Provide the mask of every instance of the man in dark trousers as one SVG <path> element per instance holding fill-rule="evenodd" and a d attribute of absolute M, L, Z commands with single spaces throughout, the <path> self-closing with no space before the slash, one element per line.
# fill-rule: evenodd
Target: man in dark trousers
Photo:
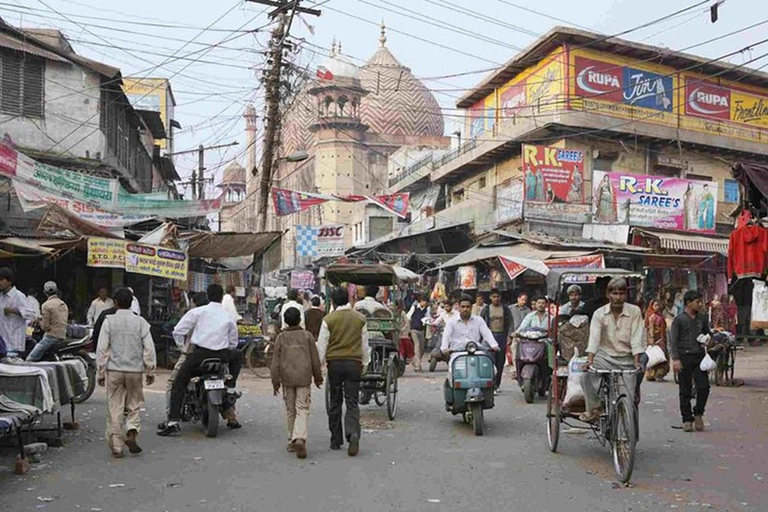
<path fill-rule="evenodd" d="M 495 383 L 495 394 L 498 394 L 505 362 L 507 341 L 513 325 L 512 315 L 510 309 L 501 302 L 501 295 L 498 289 L 492 289 L 490 293 L 490 303 L 482 308 L 480 315 L 492 333 L 494 338 L 498 344 L 499 350 L 494 354 L 496 370 Z"/>
<path fill-rule="evenodd" d="M 339 450 L 343 444 L 345 433 L 348 443 L 348 456 L 354 456 L 358 453 L 361 432 L 358 401 L 362 370 L 370 362 L 370 353 L 365 316 L 351 309 L 348 303 L 348 296 L 346 288 L 336 288 L 332 291 L 331 299 L 336 311 L 324 317 L 318 338 L 317 345 L 321 365 L 327 360 L 328 374 L 328 385 L 330 385 L 330 403 L 328 411 L 329 427 L 331 434 L 331 450 Z M 346 402 L 346 414 L 342 431 L 342 402 Z"/>
<path fill-rule="evenodd" d="M 700 369 L 700 364 L 705 355 L 704 347 L 709 340 L 709 328 L 707 316 L 701 313 L 703 306 L 701 293 L 691 290 L 684 294 L 684 311 L 675 317 L 672 323 L 669 344 L 673 371 L 678 374 L 680 407 L 684 432 L 703 431 L 704 427 L 703 416 L 710 390 L 708 374 Z M 696 383 L 696 406 L 691 411 L 692 387 L 692 378 Z"/>

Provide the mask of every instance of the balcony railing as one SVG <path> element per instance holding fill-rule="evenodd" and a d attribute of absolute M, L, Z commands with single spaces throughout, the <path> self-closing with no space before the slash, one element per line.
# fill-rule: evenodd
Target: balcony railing
<path fill-rule="evenodd" d="M 407 167 L 402 171 L 396 174 L 390 178 L 388 182 L 390 187 L 394 185 L 407 177 L 412 175 L 424 167 L 432 164 L 433 160 L 433 153 L 429 153 L 422 158 L 416 162 Z"/>

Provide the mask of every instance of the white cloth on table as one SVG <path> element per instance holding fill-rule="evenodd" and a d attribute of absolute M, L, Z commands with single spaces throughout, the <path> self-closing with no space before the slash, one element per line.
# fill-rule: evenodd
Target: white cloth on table
<path fill-rule="evenodd" d="M 38 376 L 42 383 L 43 400 L 42 409 L 45 413 L 53 410 L 55 403 L 50 382 L 48 377 L 48 373 L 43 369 L 30 366 L 17 366 L 0 363 L 0 376 L 6 375 L 21 376 Z"/>

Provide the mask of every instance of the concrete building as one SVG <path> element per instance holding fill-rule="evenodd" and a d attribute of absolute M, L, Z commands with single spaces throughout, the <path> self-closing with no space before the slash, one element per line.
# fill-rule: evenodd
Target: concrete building
<path fill-rule="evenodd" d="M 437 198 L 433 215 L 409 226 L 408 235 L 471 220 L 475 237 L 498 228 L 624 243 L 635 242 L 669 248 L 722 252 L 728 243 L 714 233 L 727 234 L 733 227 L 732 211 L 739 206 L 739 188 L 731 173 L 731 165 L 740 161 L 765 161 L 768 156 L 768 73 L 681 53 L 576 29 L 558 27 L 550 31 L 462 96 L 456 105 L 467 113 L 461 146 L 451 151 L 424 158 L 390 179 L 390 192 L 432 193 Z M 579 157 L 578 171 L 554 169 L 541 183 L 548 189 L 537 198 L 537 179 L 523 159 L 523 144 L 555 147 L 561 157 Z M 602 196 L 613 198 L 612 214 L 601 218 L 598 202 Z M 601 185 L 613 182 L 613 190 Z"/>
<path fill-rule="evenodd" d="M 60 167 L 118 179 L 129 192 L 176 191 L 171 182 L 178 177 L 171 160 L 160 155 L 155 142 L 165 138 L 165 128 L 158 112 L 133 109 L 122 89 L 120 69 L 78 55 L 61 31 L 48 29 L 17 29 L 0 20 L 0 70 L 2 74 L 0 110 L 0 123 L 18 150 L 39 161 Z M 1 190 L 8 198 L 2 219 L 5 229 L 31 227 L 35 224 L 35 215 L 23 214 L 9 182 Z"/>
<path fill-rule="evenodd" d="M 363 66 L 356 66 L 335 44 L 330 56 L 321 66 L 323 76 L 310 81 L 297 96 L 281 127 L 281 141 L 274 180 L 274 187 L 312 193 L 373 195 L 387 193 L 391 156 L 399 151 L 399 165 L 425 149 L 447 148 L 451 142 L 444 134 L 444 122 L 438 103 L 426 87 L 387 48 L 385 30 L 382 26 L 379 48 Z M 295 225 L 310 225 L 343 224 L 346 246 L 365 242 L 406 225 L 384 210 L 361 203 L 331 202 L 285 217 L 275 217 L 270 204 L 268 230 L 288 230 L 282 241 L 283 267 L 290 267 L 307 263 L 312 259 L 295 258 Z M 248 189 L 244 216 L 255 210 L 255 186 Z M 301 162 L 291 162 L 286 158 L 297 151 L 307 151 L 308 158 Z"/>

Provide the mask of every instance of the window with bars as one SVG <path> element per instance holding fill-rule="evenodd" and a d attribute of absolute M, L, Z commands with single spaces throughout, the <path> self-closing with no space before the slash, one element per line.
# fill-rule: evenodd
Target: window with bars
<path fill-rule="evenodd" d="M 43 118 L 44 114 L 44 78 L 45 64 L 44 59 L 21 52 L 5 49 L 0 49 L 0 112 L 17 116 Z"/>

